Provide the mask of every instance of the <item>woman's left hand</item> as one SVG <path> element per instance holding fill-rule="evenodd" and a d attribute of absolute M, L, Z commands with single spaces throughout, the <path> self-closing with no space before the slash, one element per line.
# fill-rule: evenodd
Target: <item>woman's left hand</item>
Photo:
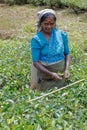
<path fill-rule="evenodd" d="M 65 78 L 69 78 L 70 76 L 69 70 L 65 70 Z"/>

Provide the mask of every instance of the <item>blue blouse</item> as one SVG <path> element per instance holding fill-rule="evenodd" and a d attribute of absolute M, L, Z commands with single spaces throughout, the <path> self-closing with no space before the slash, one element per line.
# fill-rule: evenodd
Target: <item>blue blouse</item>
<path fill-rule="evenodd" d="M 52 63 L 57 62 L 64 59 L 65 55 L 69 54 L 70 52 L 70 50 L 68 44 L 68 37 L 66 33 L 66 32 L 59 30 L 56 28 L 55 27 L 52 31 L 49 41 L 46 39 L 45 35 L 41 32 L 37 32 L 37 33 L 31 40 L 31 48 L 32 58 L 33 62 L 37 62 L 38 61 Z"/>

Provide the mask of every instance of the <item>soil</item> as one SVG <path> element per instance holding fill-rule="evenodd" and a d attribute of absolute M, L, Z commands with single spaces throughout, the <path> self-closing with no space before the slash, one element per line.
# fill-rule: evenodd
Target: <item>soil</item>
<path fill-rule="evenodd" d="M 35 7 L 27 5 L 19 6 L 9 6 L 4 4 L 0 4 L 0 38 L 3 39 L 7 39 L 12 37 L 25 38 L 25 39 L 32 36 L 35 32 L 37 28 L 36 29 L 36 24 L 38 19 L 37 18 L 37 12 L 40 10 L 44 9 L 46 7 Z M 86 37 L 87 35 L 87 12 L 82 13 L 77 15 L 72 10 L 68 9 L 56 9 L 57 23 L 57 24 L 59 28 L 64 30 L 67 31 L 71 39 L 71 37 L 78 40 L 79 39 L 76 34 L 79 32 L 79 35 Z"/>

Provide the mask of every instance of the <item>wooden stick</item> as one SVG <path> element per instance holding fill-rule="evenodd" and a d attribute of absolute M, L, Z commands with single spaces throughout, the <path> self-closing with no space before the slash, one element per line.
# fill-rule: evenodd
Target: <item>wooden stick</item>
<path fill-rule="evenodd" d="M 82 79 L 77 81 L 73 83 L 72 83 L 69 85 L 67 85 L 59 89 L 57 89 L 51 92 L 38 97 L 30 100 L 26 102 L 32 102 L 37 100 L 41 98 L 43 98 L 51 94 L 55 93 L 59 91 L 67 88 L 72 86 L 85 80 L 86 79 Z"/>

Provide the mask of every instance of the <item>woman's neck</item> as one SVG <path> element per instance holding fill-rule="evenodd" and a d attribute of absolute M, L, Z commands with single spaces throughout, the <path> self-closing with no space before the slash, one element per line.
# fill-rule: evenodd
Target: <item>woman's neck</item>
<path fill-rule="evenodd" d="M 45 36 L 48 41 L 49 41 L 51 33 L 46 33 L 43 31 L 41 31 Z"/>

